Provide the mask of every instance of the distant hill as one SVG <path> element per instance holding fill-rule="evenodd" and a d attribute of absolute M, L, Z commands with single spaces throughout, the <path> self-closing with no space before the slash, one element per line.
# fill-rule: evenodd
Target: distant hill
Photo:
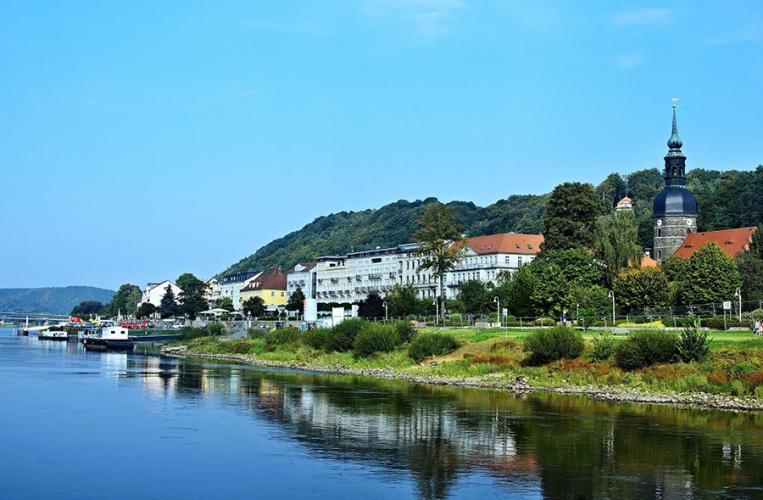
<path fill-rule="evenodd" d="M 83 301 L 90 300 L 100 301 L 104 304 L 110 302 L 115 292 L 111 290 L 87 286 L 69 286 L 65 287 L 27 288 L 12 288 L 0 289 L 0 312 L 12 312 L 17 311 L 56 314 L 68 314 L 74 306 Z"/>
<path fill-rule="evenodd" d="M 377 246 L 386 247 L 412 241 L 420 214 L 427 204 L 435 202 L 436 197 L 411 202 L 402 200 L 378 208 L 355 212 L 341 212 L 320 217 L 300 229 L 266 244 L 251 255 L 228 267 L 217 277 L 240 271 L 255 271 L 279 265 L 286 269 L 298 262 L 311 260 L 318 256 L 372 249 Z M 687 173 L 687 186 L 697 197 L 700 213 L 699 230 L 710 230 L 763 224 L 763 166 L 759 166 L 755 171 L 715 171 L 695 169 Z M 542 233 L 543 217 L 548 199 L 547 195 L 514 195 L 482 208 L 470 202 L 456 201 L 447 204 L 468 237 L 509 231 L 529 233 Z M 651 248 L 653 228 L 651 218 L 652 200 L 664 185 L 660 170 L 654 168 L 637 171 L 623 176 L 614 172 L 595 188 L 605 207 L 611 210 L 615 202 L 626 194 L 632 197 L 639 227 L 639 243 L 645 248 Z"/>

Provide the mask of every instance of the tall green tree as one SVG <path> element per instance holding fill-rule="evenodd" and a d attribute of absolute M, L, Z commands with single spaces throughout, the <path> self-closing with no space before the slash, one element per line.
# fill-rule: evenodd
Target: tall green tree
<path fill-rule="evenodd" d="M 526 317 L 535 316 L 537 313 L 533 300 L 533 295 L 534 291 L 539 284 L 539 277 L 535 271 L 535 267 L 531 265 L 527 265 L 520 268 L 513 276 L 508 286 L 508 294 L 504 297 L 500 296 L 502 303 L 508 304 L 509 311 L 513 314 L 519 317 Z"/>
<path fill-rule="evenodd" d="M 389 315 L 392 317 L 404 317 L 409 315 L 418 313 L 420 309 L 420 305 L 415 293 L 411 287 L 402 285 L 398 283 L 384 296 L 389 309 Z"/>
<path fill-rule="evenodd" d="M 493 296 L 487 286 L 481 280 L 469 280 L 459 284 L 459 293 L 458 300 L 462 306 L 465 312 L 473 314 L 482 314 L 490 312 Z"/>
<path fill-rule="evenodd" d="M 440 304 L 439 311 L 443 318 L 445 313 L 445 291 L 444 280 L 446 273 L 456 265 L 462 258 L 464 245 L 460 226 L 456 224 L 449 209 L 443 204 L 436 202 L 427 206 L 419 220 L 419 228 L 414 237 L 419 245 L 417 252 L 422 258 L 420 269 L 425 270 L 431 270 L 433 275 L 438 281 L 440 293 L 438 300 Z"/>
<path fill-rule="evenodd" d="M 537 280 L 530 297 L 533 305 L 537 312 L 557 316 L 561 314 L 563 310 L 568 308 L 572 305 L 570 295 L 570 285 L 565 279 L 564 275 L 560 267 L 552 263 L 539 266 L 532 266 L 537 273 Z"/>
<path fill-rule="evenodd" d="M 684 275 L 679 283 L 679 292 L 682 303 L 686 305 L 716 304 L 733 299 L 736 288 L 741 285 L 741 277 L 733 259 L 723 252 L 719 246 L 714 244 L 706 244 L 692 254 L 688 261 L 687 267 Z"/>
<path fill-rule="evenodd" d="M 679 282 L 685 275 L 688 265 L 688 260 L 674 255 L 662 259 L 660 266 L 669 282 L 674 283 Z"/>
<path fill-rule="evenodd" d="M 559 185 L 551 193 L 544 219 L 544 241 L 542 245 L 543 250 L 564 250 L 579 247 L 590 248 L 593 243 L 593 231 L 596 218 L 602 213 L 602 206 L 591 184 L 572 182 Z"/>
<path fill-rule="evenodd" d="M 601 216 L 596 219 L 594 235 L 594 249 L 597 256 L 603 263 L 608 284 L 612 284 L 617 276 L 631 265 L 639 266 L 644 250 L 637 244 L 638 230 L 635 221 L 635 215 L 631 212 L 623 211 Z"/>
<path fill-rule="evenodd" d="M 82 318 L 88 318 L 95 315 L 102 314 L 105 308 L 104 304 L 99 301 L 83 301 L 72 309 L 70 316 L 76 316 Z"/>
<path fill-rule="evenodd" d="M 114 296 L 108 308 L 110 315 L 115 316 L 119 314 L 130 316 L 134 316 L 137 311 L 138 304 L 141 300 L 142 296 L 142 291 L 138 286 L 128 283 L 124 283 L 118 290 Z"/>
<path fill-rule="evenodd" d="M 208 304 L 205 295 L 207 284 L 195 276 L 191 273 L 183 273 L 176 279 L 176 285 L 182 290 L 179 295 L 178 299 L 180 308 L 180 313 L 186 315 L 191 319 L 195 319 L 198 313 L 208 309 Z"/>
<path fill-rule="evenodd" d="M 741 275 L 742 281 L 742 290 L 743 300 L 748 301 L 755 301 L 759 303 L 763 300 L 763 227 L 759 226 L 757 230 L 753 235 L 749 250 L 738 256 L 737 261 L 737 265 Z"/>
<path fill-rule="evenodd" d="M 627 187 L 625 180 L 617 173 L 610 173 L 604 181 L 596 187 L 596 194 L 607 212 L 611 212 L 618 201 L 625 196 Z"/>
<path fill-rule="evenodd" d="M 362 300 L 358 303 L 358 315 L 363 318 L 372 319 L 385 318 L 385 311 L 383 305 L 384 301 L 377 292 L 372 291 L 367 294 L 366 299 Z"/>
<path fill-rule="evenodd" d="M 667 278 L 661 268 L 651 268 L 645 267 L 629 269 L 618 275 L 613 282 L 613 288 L 620 312 L 625 314 L 640 313 L 646 309 L 663 310 L 668 306 L 670 299 L 670 293 Z"/>
<path fill-rule="evenodd" d="M 303 313 L 304 309 L 304 304 L 305 296 L 300 286 L 290 295 L 287 303 L 286 308 L 289 311 L 296 311 L 301 314 Z"/>
<path fill-rule="evenodd" d="M 254 317 L 258 317 L 262 316 L 265 312 L 265 304 L 263 299 L 258 296 L 251 297 L 242 303 L 242 308 L 245 315 Z"/>
<path fill-rule="evenodd" d="M 157 310 L 156 306 L 149 302 L 143 302 L 139 307 L 136 313 L 136 318 L 148 318 L 152 316 Z"/>
<path fill-rule="evenodd" d="M 573 248 L 565 250 L 548 250 L 541 253 L 539 257 L 533 261 L 530 265 L 539 268 L 548 264 L 555 264 L 561 271 L 565 281 L 571 286 L 577 285 L 580 286 L 592 285 L 600 282 L 602 278 L 602 273 L 601 266 L 596 260 L 590 251 L 584 248 Z"/>
<path fill-rule="evenodd" d="M 232 298 L 230 297 L 222 297 L 216 301 L 215 307 L 221 309 L 231 312 L 233 312 L 235 309 Z"/>
<path fill-rule="evenodd" d="M 168 318 L 177 316 L 179 312 L 179 307 L 176 300 L 175 295 L 171 286 L 167 285 L 165 289 L 165 293 L 162 298 L 160 303 L 159 310 L 160 314 L 162 318 Z"/>

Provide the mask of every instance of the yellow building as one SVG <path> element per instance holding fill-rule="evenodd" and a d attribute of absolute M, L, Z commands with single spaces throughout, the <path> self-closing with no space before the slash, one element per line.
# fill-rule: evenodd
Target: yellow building
<path fill-rule="evenodd" d="M 263 301 L 266 308 L 270 310 L 274 310 L 279 306 L 285 306 L 287 303 L 287 275 L 279 268 L 274 268 L 262 272 L 241 290 L 240 297 L 242 304 L 251 298 L 256 297 L 260 297 Z"/>

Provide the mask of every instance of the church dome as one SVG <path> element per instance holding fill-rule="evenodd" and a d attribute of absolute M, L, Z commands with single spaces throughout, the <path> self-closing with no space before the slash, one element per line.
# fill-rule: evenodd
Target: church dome
<path fill-rule="evenodd" d="M 692 193 L 682 186 L 668 186 L 661 191 L 656 197 L 653 203 L 653 217 L 659 217 L 675 215 L 698 215 L 696 199 Z"/>

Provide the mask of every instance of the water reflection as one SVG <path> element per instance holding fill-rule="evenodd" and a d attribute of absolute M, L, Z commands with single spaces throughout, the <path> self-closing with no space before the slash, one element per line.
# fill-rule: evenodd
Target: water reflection
<path fill-rule="evenodd" d="M 370 463 L 392 474 L 412 473 L 420 496 L 440 499 L 451 494 L 460 478 L 477 472 L 489 475 L 515 494 L 538 492 L 549 498 L 665 498 L 702 496 L 743 497 L 763 496 L 763 437 L 761 415 L 722 413 L 657 406 L 600 403 L 583 398 L 536 394 L 521 399 L 496 391 L 424 386 L 355 377 L 260 371 L 231 365 L 184 362 L 169 358 L 118 354 L 125 363 L 123 377 L 141 377 L 144 389 L 153 396 L 185 398 L 222 397 L 251 414 L 254 419 L 267 421 L 279 428 L 284 439 L 295 440 L 316 456 L 348 461 Z M 116 359 L 108 362 L 110 371 L 118 366 Z"/>
<path fill-rule="evenodd" d="M 144 480 L 120 484 L 120 497 L 147 498 L 144 490 L 129 496 L 129 488 L 148 487 L 167 478 L 184 480 L 175 497 L 212 496 L 224 486 L 226 494 L 258 486 L 271 496 L 320 496 L 324 491 L 305 491 L 302 483 L 286 493 L 273 478 L 297 471 L 301 478 L 317 470 L 313 485 L 337 496 L 395 496 L 385 491 L 366 492 L 367 484 L 400 486 L 393 493 L 429 498 L 502 496 L 564 498 L 673 498 L 692 497 L 763 498 L 763 415 L 684 410 L 669 407 L 601 403 L 582 398 L 535 394 L 520 399 L 498 391 L 423 386 L 353 377 L 256 370 L 235 365 L 191 362 L 153 355 L 84 352 L 78 344 L 0 336 L 0 399 L 3 403 L 3 443 L 14 450 L 15 466 L 0 471 L 0 484 L 16 486 L 9 496 L 40 486 L 53 493 L 60 485 L 57 471 L 35 468 L 40 459 L 78 457 L 95 464 L 115 453 L 134 458 L 132 473 Z M 66 425 L 46 428 L 50 415 L 60 415 Z M 82 440 L 83 432 L 94 430 L 109 437 Z M 338 477 L 349 484 L 340 490 L 325 485 Z M 249 463 L 258 460 L 260 477 L 248 472 Z M 85 498 L 89 490 L 84 485 L 69 497 Z M 209 477 L 222 478 L 219 482 L 204 481 L 203 471 L 214 468 Z M 129 433 L 110 433 L 114 425 L 130 429 Z M 229 435 L 219 422 L 233 426 Z"/>

